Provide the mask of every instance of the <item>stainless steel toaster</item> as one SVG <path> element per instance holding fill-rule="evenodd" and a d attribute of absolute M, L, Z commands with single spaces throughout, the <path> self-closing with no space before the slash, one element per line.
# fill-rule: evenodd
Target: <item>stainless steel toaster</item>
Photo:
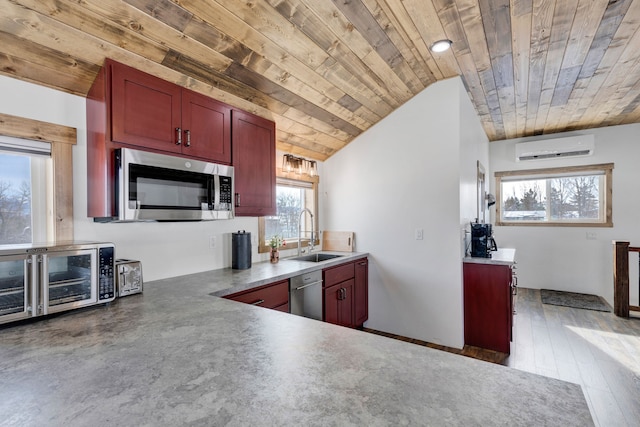
<path fill-rule="evenodd" d="M 138 293 L 142 293 L 143 287 L 142 265 L 140 261 L 124 259 L 115 259 L 116 277 L 116 292 L 118 297 L 125 296 Z"/>

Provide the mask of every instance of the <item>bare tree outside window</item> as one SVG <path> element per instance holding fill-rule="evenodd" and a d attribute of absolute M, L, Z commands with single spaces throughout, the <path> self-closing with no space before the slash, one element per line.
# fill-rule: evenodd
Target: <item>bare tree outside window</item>
<path fill-rule="evenodd" d="M 265 217 L 265 239 L 268 240 L 274 235 L 278 235 L 287 241 L 298 240 L 299 223 L 301 210 L 308 207 L 313 211 L 313 207 L 308 205 L 313 191 L 311 188 L 298 187 L 290 185 L 277 185 L 276 190 L 277 216 Z M 306 222 L 302 223 L 302 236 L 308 238 L 306 227 Z"/>
<path fill-rule="evenodd" d="M 299 214 L 303 205 L 303 200 L 302 189 L 285 186 L 277 186 L 276 198 L 277 210 L 277 216 L 266 217 L 266 231 L 265 235 L 267 239 L 277 234 L 284 239 L 288 239 L 297 238 L 298 230 Z"/>
<path fill-rule="evenodd" d="M 9 244 L 32 243 L 31 225 L 32 221 L 31 206 L 30 164 L 29 157 L 4 154 L 0 154 L 0 190 L 0 245 Z"/>

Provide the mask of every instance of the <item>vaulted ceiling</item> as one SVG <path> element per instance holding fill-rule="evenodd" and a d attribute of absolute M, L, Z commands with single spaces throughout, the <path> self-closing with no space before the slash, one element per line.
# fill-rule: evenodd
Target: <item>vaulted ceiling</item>
<path fill-rule="evenodd" d="M 495 140 L 628 123 L 640 123 L 640 0 L 0 0 L 0 73 L 85 97 L 106 56 L 277 122 L 278 149 L 323 161 L 433 82 L 460 75 L 490 140 Z M 453 40 L 452 50 L 433 54 L 428 47 L 439 38 Z"/>

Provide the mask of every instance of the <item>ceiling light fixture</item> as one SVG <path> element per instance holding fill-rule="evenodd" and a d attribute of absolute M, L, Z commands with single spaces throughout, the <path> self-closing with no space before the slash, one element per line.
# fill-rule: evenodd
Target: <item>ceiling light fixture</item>
<path fill-rule="evenodd" d="M 433 52 L 438 53 L 444 52 L 450 48 L 453 42 L 451 40 L 447 39 L 442 39 L 444 40 L 439 40 L 434 43 L 430 46 L 430 50 Z"/>
<path fill-rule="evenodd" d="M 312 177 L 316 176 L 318 174 L 316 161 L 306 159 L 289 154 L 285 154 L 283 157 L 282 171 L 289 173 L 295 173 L 301 175 L 306 174 Z"/>

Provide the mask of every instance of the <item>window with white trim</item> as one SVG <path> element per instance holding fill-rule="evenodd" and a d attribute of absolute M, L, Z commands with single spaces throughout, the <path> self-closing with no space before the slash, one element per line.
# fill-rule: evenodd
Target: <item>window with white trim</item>
<path fill-rule="evenodd" d="M 41 142 L 9 137 L 0 135 L 0 245 L 44 242 L 53 239 L 53 219 L 52 215 L 53 191 L 53 170 L 51 156 L 51 144 Z"/>
<path fill-rule="evenodd" d="M 495 172 L 497 198 L 496 225 L 543 225 L 612 227 L 612 176 L 613 164 L 599 164 L 595 165 L 517 171 Z"/>

